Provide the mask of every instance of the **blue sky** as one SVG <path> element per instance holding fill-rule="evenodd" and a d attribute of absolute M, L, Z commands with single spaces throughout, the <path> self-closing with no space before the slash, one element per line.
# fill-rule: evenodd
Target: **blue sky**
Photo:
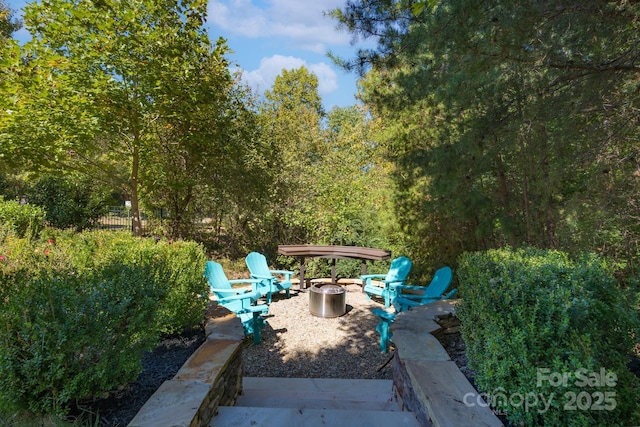
<path fill-rule="evenodd" d="M 354 73 L 347 73 L 332 63 L 326 54 L 328 50 L 344 57 L 351 57 L 357 49 L 350 45 L 351 36 L 346 32 L 337 30 L 335 21 L 322 13 L 343 5 L 345 0 L 209 0 L 206 26 L 213 41 L 222 36 L 234 52 L 228 59 L 243 72 L 244 80 L 258 93 L 271 88 L 276 76 L 284 69 L 297 68 L 304 65 L 319 78 L 319 91 L 327 111 L 336 106 L 342 107 L 355 104 L 356 83 L 357 77 Z M 28 2 L 23 0 L 8 0 L 8 6 L 15 10 L 19 10 Z M 30 36 L 23 30 L 14 36 L 23 40 Z"/>

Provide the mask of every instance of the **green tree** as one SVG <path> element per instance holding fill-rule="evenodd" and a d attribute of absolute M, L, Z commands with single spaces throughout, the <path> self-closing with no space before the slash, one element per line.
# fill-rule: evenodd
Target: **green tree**
<path fill-rule="evenodd" d="M 380 146 L 374 139 L 375 123 L 369 119 L 366 108 L 358 106 L 343 108 L 335 108 L 327 114 L 324 143 L 321 159 L 315 174 L 316 198 L 312 201 L 315 207 L 316 231 L 314 241 L 323 244 L 351 245 L 390 248 L 395 232 L 395 212 L 392 206 L 391 182 L 389 178 L 390 164 L 384 157 Z"/>
<path fill-rule="evenodd" d="M 17 62 L 19 55 L 19 47 L 17 42 L 11 38 L 12 34 L 22 26 L 21 22 L 13 20 L 14 11 L 8 7 L 4 0 L 0 0 L 0 95 L 0 135 L 1 145 L 5 145 L 2 131 L 7 118 L 12 112 L 10 108 L 11 104 L 10 95 L 13 91 L 13 85 L 10 78 L 10 67 Z M 4 174 L 8 172 L 2 149 L 0 149 L 0 173 Z"/>
<path fill-rule="evenodd" d="M 228 50 L 223 39 L 212 46 L 203 27 L 207 3 L 200 0 L 168 1 L 134 0 L 76 1 L 52 0 L 44 3 L 31 3 L 26 7 L 25 24 L 34 37 L 25 47 L 22 60 L 15 60 L 11 65 L 15 91 L 12 97 L 12 116 L 4 120 L 5 125 L 0 134 L 6 142 L 1 150 L 4 156 L 23 168 L 75 170 L 108 182 L 131 200 L 134 235 L 141 235 L 140 202 L 156 188 L 171 189 L 175 201 L 180 192 L 185 198 L 169 206 L 179 224 L 193 197 L 194 182 L 190 171 L 211 167 L 205 162 L 212 151 L 226 150 L 221 129 L 228 124 L 229 92 L 234 84 L 224 57 Z"/>
<path fill-rule="evenodd" d="M 308 243 L 389 247 L 396 243 L 397 230 L 394 212 L 390 205 L 389 163 L 382 157 L 380 147 L 373 139 L 375 123 L 370 120 L 367 109 L 359 107 L 336 108 L 325 115 L 317 89 L 317 78 L 303 67 L 296 70 L 285 70 L 276 80 L 271 90 L 266 92 L 260 111 L 262 137 L 271 147 L 268 166 L 270 181 L 269 209 L 260 210 L 264 221 L 258 229 L 263 232 L 254 242 L 267 240 L 264 244 L 266 250 L 275 250 L 275 243 Z"/>
<path fill-rule="evenodd" d="M 199 218 L 223 216 L 230 205 L 237 205 L 239 210 L 251 210 L 264 186 L 262 179 L 263 171 L 254 159 L 264 156 L 260 141 L 256 136 L 256 113 L 249 108 L 250 94 L 246 89 L 238 86 L 232 76 L 226 71 L 227 63 L 214 54 L 210 71 L 190 88 L 190 102 L 180 106 L 170 101 L 162 107 L 167 113 L 153 123 L 154 151 L 147 152 L 141 159 L 145 166 L 141 174 L 142 180 L 147 183 L 143 197 L 146 206 L 165 209 L 170 214 L 166 233 L 173 238 L 195 237 L 197 229 L 193 226 Z"/>
<path fill-rule="evenodd" d="M 29 203 L 43 208 L 46 213 L 46 219 L 49 225 L 62 229 L 73 227 L 78 232 L 92 227 L 97 223 L 98 219 L 107 213 L 109 206 L 113 204 L 109 193 L 92 182 L 84 180 L 50 175 L 39 179 L 29 191 Z"/>
<path fill-rule="evenodd" d="M 10 38 L 13 33 L 19 29 L 22 25 L 20 21 L 13 19 L 14 11 L 9 8 L 7 4 L 4 0 L 0 0 L 0 41 Z"/>
<path fill-rule="evenodd" d="M 268 242 L 289 242 L 296 243 L 309 241 L 313 206 L 309 204 L 315 190 L 313 183 L 319 162 L 322 144 L 321 123 L 324 113 L 321 99 L 318 93 L 318 81 L 316 76 L 303 67 L 298 69 L 284 70 L 276 79 L 272 88 L 265 92 L 265 99 L 260 108 L 260 125 L 262 129 L 261 136 L 269 146 L 271 154 L 268 159 L 267 169 L 271 171 L 270 178 L 270 208 L 265 218 L 271 231 Z"/>
<path fill-rule="evenodd" d="M 353 2 L 333 14 L 348 29 L 360 37 L 378 36 L 378 48 L 361 51 L 356 59 L 342 62 L 346 67 L 370 72 L 362 97 L 387 124 L 385 139 L 396 153 L 397 181 L 400 190 L 399 209 L 406 230 L 422 230 L 431 237 L 414 249 L 429 256 L 432 261 L 444 253 L 451 262 L 460 251 L 511 244 L 575 250 L 597 248 L 623 262 L 633 262 L 640 234 L 631 206 L 637 205 L 638 90 L 637 37 L 640 8 L 637 4 L 606 2 L 539 3 L 450 1 L 446 2 L 393 2 L 366 0 Z"/>

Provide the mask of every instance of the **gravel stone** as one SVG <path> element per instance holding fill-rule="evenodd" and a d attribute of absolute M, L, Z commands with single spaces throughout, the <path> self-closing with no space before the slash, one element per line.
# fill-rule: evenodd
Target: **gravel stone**
<path fill-rule="evenodd" d="M 346 285 L 346 314 L 339 317 L 325 318 L 312 315 L 309 311 L 309 289 L 303 290 L 292 289 L 288 300 L 283 293 L 275 295 L 265 318 L 267 324 L 262 330 L 261 343 L 255 346 L 251 338 L 245 340 L 243 352 L 244 376 L 255 377 L 324 378 L 361 379 L 393 379 L 390 361 L 393 353 L 382 353 L 379 348 L 379 335 L 375 329 L 379 319 L 371 312 L 373 308 L 382 306 L 379 301 L 368 300 L 359 285 Z"/>

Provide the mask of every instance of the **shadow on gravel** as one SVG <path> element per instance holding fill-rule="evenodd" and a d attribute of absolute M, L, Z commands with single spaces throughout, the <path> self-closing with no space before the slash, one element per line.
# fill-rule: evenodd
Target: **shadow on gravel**
<path fill-rule="evenodd" d="M 255 345 L 249 340 L 245 341 L 243 349 L 244 375 L 263 377 L 315 378 L 382 379 L 392 379 L 392 373 L 389 361 L 393 353 L 382 353 L 379 349 L 379 336 L 375 329 L 378 319 L 370 310 L 380 304 L 368 302 L 348 304 L 346 314 L 333 318 L 324 318 L 311 315 L 308 310 L 308 292 L 291 292 L 291 306 L 297 306 L 294 313 L 287 313 L 289 323 L 283 326 L 274 321 L 281 315 L 277 314 L 266 316 L 267 324 L 263 330 L 261 344 Z M 275 312 L 278 303 L 285 297 L 278 295 L 272 303 Z M 356 290 L 351 290 L 347 293 L 362 292 L 358 286 Z M 300 332 L 301 327 L 303 334 L 292 334 L 294 329 Z M 365 298 L 363 294 L 356 296 L 361 300 Z M 294 301 L 302 297 L 305 301 Z M 278 324 L 275 328 L 271 323 Z"/>

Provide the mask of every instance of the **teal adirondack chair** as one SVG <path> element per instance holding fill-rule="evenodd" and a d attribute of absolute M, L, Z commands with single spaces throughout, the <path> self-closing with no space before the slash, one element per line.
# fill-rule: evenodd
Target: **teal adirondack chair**
<path fill-rule="evenodd" d="M 401 256 L 392 260 L 389 270 L 386 274 L 372 274 L 359 276 L 363 283 L 363 289 L 369 299 L 373 295 L 383 298 L 385 308 L 389 307 L 394 298 L 397 296 L 397 287 L 404 284 L 413 264 L 406 256 Z M 384 279 L 380 281 L 374 281 L 374 279 Z"/>
<path fill-rule="evenodd" d="M 246 263 L 252 278 L 258 280 L 257 289 L 262 295 L 266 297 L 267 304 L 271 303 L 273 293 L 277 293 L 284 290 L 288 299 L 290 296 L 290 289 L 292 285 L 291 280 L 291 276 L 295 272 L 286 270 L 270 270 L 266 258 L 263 254 L 256 252 L 250 252 L 245 259 Z M 274 275 L 281 275 L 285 278 L 280 279 Z"/>
<path fill-rule="evenodd" d="M 253 334 L 253 340 L 255 344 L 260 343 L 260 330 L 264 325 L 264 320 L 261 315 L 268 313 L 268 306 L 264 304 L 256 304 L 261 295 L 259 291 L 255 289 L 250 290 L 246 289 L 232 287 L 233 284 L 250 283 L 254 288 L 259 281 L 251 279 L 245 279 L 229 280 L 220 264 L 213 261 L 207 261 L 204 275 L 207 279 L 211 292 L 215 296 L 217 303 L 223 306 L 237 315 L 240 319 L 244 329 L 245 335 Z"/>
<path fill-rule="evenodd" d="M 449 286 L 452 280 L 452 272 L 450 267 L 443 267 L 437 270 L 429 286 L 409 286 L 405 285 L 396 287 L 398 294 L 393 300 L 393 303 L 396 313 L 391 313 L 378 308 L 374 309 L 373 312 L 380 320 L 376 327 L 376 331 L 380 334 L 380 348 L 382 352 L 387 352 L 388 344 L 392 337 L 392 333 L 389 328 L 398 313 L 420 305 L 428 304 L 443 299 L 451 299 L 455 297 L 457 293 L 457 289 L 453 289 L 445 295 L 443 294 Z M 401 293 L 402 291 L 417 292 L 414 294 Z"/>
<path fill-rule="evenodd" d="M 457 293 L 457 289 L 454 289 L 445 296 L 443 295 L 450 285 L 453 277 L 451 267 L 445 266 L 436 271 L 432 280 L 427 287 L 421 286 L 408 286 L 406 285 L 397 287 L 397 295 L 392 301 L 397 313 L 401 312 L 416 306 L 427 304 L 442 299 L 449 299 L 454 297 Z"/>

